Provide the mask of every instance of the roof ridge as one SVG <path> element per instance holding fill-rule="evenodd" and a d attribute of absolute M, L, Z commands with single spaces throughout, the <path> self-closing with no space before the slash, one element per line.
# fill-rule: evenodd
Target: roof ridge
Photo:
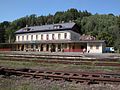
<path fill-rule="evenodd" d="M 55 25 L 68 24 L 73 24 L 71 23 L 76 24 L 73 22 L 67 22 L 65 23 L 60 23 L 48 24 L 44 25 L 32 26 L 27 26 L 30 27 L 34 27 L 47 26 Z"/>
<path fill-rule="evenodd" d="M 29 33 L 29 32 L 33 32 L 33 31 L 37 32 L 38 31 L 40 32 L 40 31 L 45 31 L 48 30 L 48 31 L 51 31 L 51 30 L 67 30 L 67 29 L 72 29 L 76 23 L 73 22 L 66 22 L 66 23 L 56 23 L 56 24 L 41 25 L 41 26 L 30 26 L 28 27 L 30 29 L 29 31 L 23 29 L 25 29 L 25 27 L 24 28 L 22 28 L 17 31 L 15 33 Z M 58 25 L 58 26 L 54 27 L 54 25 Z M 59 26 L 60 25 L 60 26 Z"/>

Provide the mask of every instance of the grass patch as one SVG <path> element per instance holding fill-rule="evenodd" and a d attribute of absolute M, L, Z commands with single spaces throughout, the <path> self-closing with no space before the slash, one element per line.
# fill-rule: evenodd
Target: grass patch
<path fill-rule="evenodd" d="M 22 62 L 18 61 L 12 61 L 4 60 L 0 60 L 0 66 L 8 67 L 13 68 L 29 68 L 40 69 L 40 68 L 44 69 L 59 70 L 74 70 L 72 71 L 77 70 L 83 70 L 87 71 L 85 70 L 90 71 L 88 70 L 92 71 L 97 70 L 107 71 L 111 71 L 120 70 L 120 67 L 116 67 L 106 66 L 95 66 L 94 64 L 90 66 L 88 65 L 79 65 L 65 64 L 55 64 L 45 63 L 31 62 L 33 61 L 28 62 L 20 61 Z"/>

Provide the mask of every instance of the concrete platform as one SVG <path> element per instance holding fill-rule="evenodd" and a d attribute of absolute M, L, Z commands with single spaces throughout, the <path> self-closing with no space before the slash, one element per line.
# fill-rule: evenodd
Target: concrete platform
<path fill-rule="evenodd" d="M 32 51 L 27 52 L 23 51 L 0 51 L 0 54 L 22 54 L 33 55 L 31 54 L 38 55 L 59 55 L 63 56 L 61 55 L 66 56 L 76 56 L 85 57 L 98 58 L 112 58 L 116 59 L 116 58 L 120 59 L 120 54 L 118 53 L 101 53 L 103 54 L 99 53 L 84 53 L 84 54 L 80 52 L 32 52 L 34 51 L 30 52 Z"/>

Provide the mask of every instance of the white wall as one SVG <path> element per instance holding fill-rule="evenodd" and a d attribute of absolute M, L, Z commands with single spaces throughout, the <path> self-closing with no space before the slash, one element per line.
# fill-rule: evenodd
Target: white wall
<path fill-rule="evenodd" d="M 43 40 L 47 40 L 46 35 L 47 37 L 47 33 L 49 35 L 48 40 L 53 40 L 52 38 L 52 34 L 54 34 L 54 40 L 67 40 L 71 40 L 71 32 L 67 31 L 55 31 L 53 32 L 47 32 L 35 33 L 31 33 L 21 34 L 17 34 L 16 37 L 16 42 L 25 41 L 36 41 L 40 40 L 39 41 L 41 40 L 41 35 L 43 35 Z M 64 39 L 64 34 L 67 33 L 67 37 L 65 38 Z M 60 37 L 60 39 L 58 39 L 58 34 L 62 35 Z M 31 36 L 33 35 L 33 40 L 31 40 Z M 36 35 L 38 35 L 38 39 L 36 39 Z M 22 40 L 22 36 L 24 36 L 24 40 Z M 28 40 L 27 39 L 27 34 L 28 36 Z M 19 41 L 18 39 L 19 36 Z"/>
<path fill-rule="evenodd" d="M 87 52 L 90 51 L 89 53 L 102 53 L 103 49 L 103 44 L 98 42 L 94 43 L 88 42 L 87 45 Z M 99 47 L 97 50 L 96 46 L 100 46 Z M 91 47 L 92 45 L 92 49 Z"/>

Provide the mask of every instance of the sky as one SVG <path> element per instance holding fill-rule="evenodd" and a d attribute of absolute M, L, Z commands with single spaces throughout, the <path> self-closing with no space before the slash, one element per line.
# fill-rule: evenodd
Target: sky
<path fill-rule="evenodd" d="M 82 11 L 85 10 L 86 10 L 92 13 L 93 14 L 97 13 L 100 14 L 106 14 L 113 13 L 115 15 L 120 15 L 120 0 L 0 0 L 0 22 L 7 21 L 12 21 L 25 16 L 27 15 L 36 14 L 38 16 L 51 14 L 55 14 L 55 12 L 60 11 L 65 11 L 71 8 L 75 8 Z"/>

